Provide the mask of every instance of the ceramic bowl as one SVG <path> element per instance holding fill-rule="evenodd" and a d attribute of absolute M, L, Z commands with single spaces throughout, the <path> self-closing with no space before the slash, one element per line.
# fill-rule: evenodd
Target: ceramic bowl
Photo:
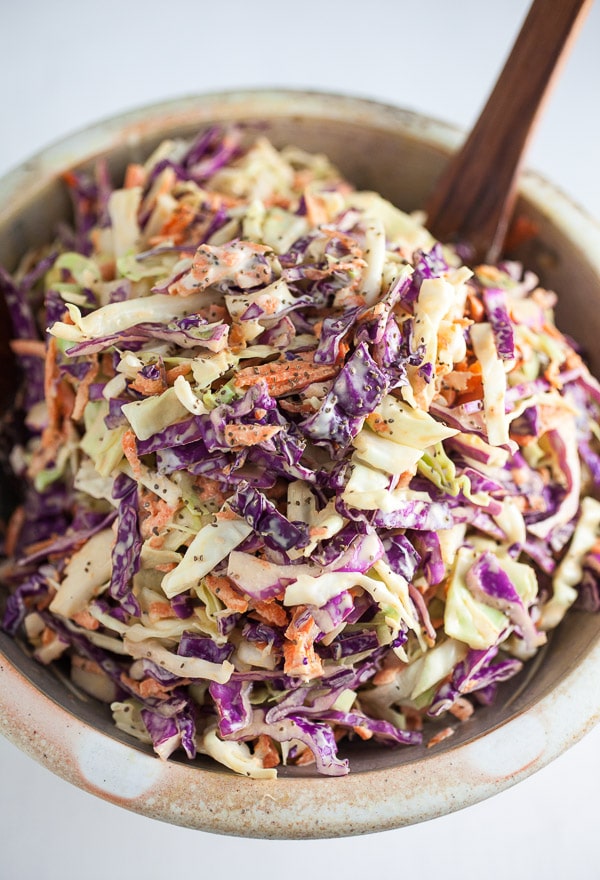
<path fill-rule="evenodd" d="M 19 642 L 0 634 L 0 730 L 33 758 L 72 783 L 118 805 L 167 822 L 218 833 L 265 838 L 304 838 L 333 837 L 385 830 L 430 819 L 473 804 L 527 777 L 572 745 L 596 723 L 600 710 L 600 616 L 572 611 L 531 666 L 501 690 L 494 706 L 480 709 L 449 738 L 435 747 L 387 748 L 362 744 L 348 751 L 352 773 L 338 778 L 317 777 L 310 768 L 284 769 L 277 780 L 253 780 L 240 777 L 207 760 L 163 762 L 142 745 L 114 729 L 107 707 L 74 693 L 58 671 L 38 665 Z M 422 206 L 448 156 L 462 138 L 458 130 L 408 111 L 355 98 L 313 93 L 261 91 L 203 95 L 151 106 L 105 121 L 49 147 L 0 181 L 0 262 L 10 269 L 28 248 L 46 241 L 54 224 L 68 213 L 68 201 L 59 177 L 68 168 L 85 166 L 104 156 L 116 175 L 129 160 L 140 161 L 166 136 L 191 134 L 213 123 L 243 122 L 249 133 L 263 132 L 277 144 L 294 143 L 313 151 L 324 151 L 359 188 L 377 190 L 407 211 Z M 560 294 L 557 322 L 589 352 L 593 370 L 600 372 L 600 228 L 551 185 L 533 174 L 525 174 L 518 211 L 538 227 L 538 235 L 514 255 L 539 274 L 543 283 Z M 0 322 L 0 392 L 5 404 L 10 394 L 6 321 Z"/>

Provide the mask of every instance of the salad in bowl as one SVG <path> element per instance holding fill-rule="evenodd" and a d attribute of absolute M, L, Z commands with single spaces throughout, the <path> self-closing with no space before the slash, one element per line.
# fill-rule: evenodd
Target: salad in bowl
<path fill-rule="evenodd" d="M 276 147 L 265 135 L 248 140 L 242 126 L 204 128 L 195 139 L 167 138 L 142 162 L 131 162 L 118 182 L 100 160 L 91 172 L 70 171 L 64 181 L 73 201 L 73 223 L 56 228 L 52 242 L 29 252 L 15 271 L 0 276 L 14 331 L 11 348 L 25 378 L 4 421 L 11 470 L 21 489 L 4 534 L 5 632 L 24 638 L 37 661 L 67 670 L 71 688 L 106 703 L 117 728 L 161 757 L 206 755 L 233 771 L 257 779 L 276 777 L 278 769 L 311 766 L 327 777 L 349 773 L 345 744 L 434 747 L 494 700 L 502 683 L 522 673 L 572 607 L 599 609 L 600 504 L 593 496 L 600 482 L 600 390 L 577 346 L 554 322 L 555 295 L 517 261 L 471 266 L 469 246 L 440 243 L 428 232 L 423 214 L 404 212 L 374 191 L 356 189 L 324 155 L 293 146 Z"/>

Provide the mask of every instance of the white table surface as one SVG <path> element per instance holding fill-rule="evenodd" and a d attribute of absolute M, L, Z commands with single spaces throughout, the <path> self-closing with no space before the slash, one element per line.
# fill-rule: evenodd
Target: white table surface
<path fill-rule="evenodd" d="M 0 175 L 54 139 L 96 120 L 139 105 L 180 95 L 245 86 L 281 86 L 318 89 L 371 97 L 414 109 L 468 127 L 481 107 L 526 12 L 527 0 L 411 0 L 344 0 L 303 0 L 299 3 L 185 0 L 154 4 L 148 0 L 106 0 L 102 3 L 71 0 L 23 0 L 1 4 L 0 101 Z M 279 875 L 289 880 L 335 874 L 344 880 L 366 876 L 419 876 L 425 871 L 449 878 L 579 878 L 600 878 L 597 793 L 600 776 L 600 731 L 599 727 L 559 759 L 523 783 L 483 803 L 422 825 L 356 838 L 305 842 L 242 840 L 168 826 L 112 806 L 61 781 L 2 739 L 0 743 L 0 877 L 8 880 L 126 878 L 243 877 L 248 880 Z M 573 50 L 530 149 L 527 163 L 546 175 L 595 216 L 600 218 L 600 177 L 597 158 L 600 145 L 600 9 L 596 3 Z"/>

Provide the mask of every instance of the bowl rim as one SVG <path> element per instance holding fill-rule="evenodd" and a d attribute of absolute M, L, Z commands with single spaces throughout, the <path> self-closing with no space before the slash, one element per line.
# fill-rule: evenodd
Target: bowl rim
<path fill-rule="evenodd" d="M 133 811 L 163 821 L 204 831 L 247 837 L 290 839 L 338 837 L 387 830 L 431 819 L 477 803 L 533 774 L 574 744 L 600 721 L 600 639 L 554 688 L 529 707 L 485 735 L 412 762 L 336 778 L 283 777 L 273 780 L 246 779 L 231 773 L 163 761 L 110 737 L 67 711 L 38 689 L 0 650 L 0 732 L 45 767 L 84 790 Z M 294 115 L 332 115 L 347 122 L 354 115 L 374 127 L 403 131 L 449 154 L 463 138 L 459 128 L 413 111 L 361 97 L 325 92 L 288 89 L 252 89 L 185 96 L 142 106 L 89 125 L 55 141 L 0 178 L 0 222 L 62 172 L 126 141 L 133 144 L 143 135 L 194 121 L 216 121 L 238 104 L 255 101 L 271 113 L 294 102 Z M 600 226 L 555 186 L 533 171 L 523 172 L 520 194 L 578 247 L 600 280 Z"/>

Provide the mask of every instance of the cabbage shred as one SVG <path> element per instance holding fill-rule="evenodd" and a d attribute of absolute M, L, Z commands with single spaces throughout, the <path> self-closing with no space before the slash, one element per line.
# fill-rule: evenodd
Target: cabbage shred
<path fill-rule="evenodd" d="M 592 496 L 600 481 L 600 389 L 571 343 L 553 324 L 554 296 L 515 263 L 467 268 L 454 249 L 434 241 L 419 216 L 407 215 L 373 192 L 356 192 L 325 157 L 290 147 L 278 150 L 263 137 L 247 145 L 238 130 L 209 129 L 192 142 L 165 141 L 143 165 L 130 165 L 121 188 L 113 188 L 101 162 L 92 175 L 72 173 L 67 180 L 75 205 L 75 228 L 61 230 L 51 248 L 27 256 L 13 279 L 3 270 L 0 279 L 13 319 L 14 350 L 26 376 L 11 418 L 24 418 L 10 458 L 24 495 L 6 530 L 4 576 L 8 595 L 3 627 L 13 634 L 23 629 L 41 663 L 70 661 L 74 685 L 109 703 L 117 726 L 167 758 L 176 750 L 209 756 L 238 773 L 270 778 L 279 764 L 314 764 L 323 775 L 345 775 L 349 762 L 338 754 L 345 738 L 407 745 L 439 741 L 453 722 L 492 700 L 500 683 L 517 674 L 572 605 L 598 608 L 600 505 Z"/>

